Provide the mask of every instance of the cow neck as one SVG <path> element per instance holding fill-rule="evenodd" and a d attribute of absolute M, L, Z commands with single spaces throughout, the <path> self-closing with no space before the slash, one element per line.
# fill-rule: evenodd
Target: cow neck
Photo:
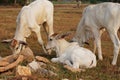
<path fill-rule="evenodd" d="M 20 30 L 22 29 L 17 27 L 15 34 L 14 39 L 21 41 L 26 41 L 26 38 L 24 37 L 23 30 Z"/>
<path fill-rule="evenodd" d="M 57 42 L 56 49 L 59 57 L 62 53 L 65 53 L 63 52 L 67 49 L 66 48 L 71 44 L 64 39 L 61 39 L 57 40 Z"/>

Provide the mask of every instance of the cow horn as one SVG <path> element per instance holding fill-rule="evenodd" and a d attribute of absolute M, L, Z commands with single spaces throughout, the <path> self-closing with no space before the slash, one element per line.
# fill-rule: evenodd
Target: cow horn
<path fill-rule="evenodd" d="M 25 45 L 29 45 L 24 41 L 19 41 L 19 43 Z"/>
<path fill-rule="evenodd" d="M 89 45 L 89 43 L 87 42 L 85 42 L 83 43 Z"/>
<path fill-rule="evenodd" d="M 13 39 L 6 39 L 8 40 L 3 40 L 0 42 L 4 43 L 8 43 L 12 42 Z"/>
<path fill-rule="evenodd" d="M 70 34 L 72 33 L 70 32 L 66 32 L 62 33 L 56 36 L 55 38 L 58 39 L 63 38 L 69 35 Z"/>

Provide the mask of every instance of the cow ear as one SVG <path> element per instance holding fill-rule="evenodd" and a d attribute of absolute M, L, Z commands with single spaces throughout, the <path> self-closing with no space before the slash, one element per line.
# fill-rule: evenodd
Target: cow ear
<path fill-rule="evenodd" d="M 58 33 L 55 33 L 51 35 L 50 38 L 54 38 L 57 39 L 59 35 Z"/>
<path fill-rule="evenodd" d="M 50 37 L 54 37 L 58 35 L 58 33 L 55 33 L 50 36 Z"/>
<path fill-rule="evenodd" d="M 18 44 L 18 41 L 15 39 L 13 39 L 11 43 L 11 46 L 14 47 Z"/>
<path fill-rule="evenodd" d="M 19 43 L 25 45 L 29 45 L 27 43 L 23 41 L 19 41 Z"/>
<path fill-rule="evenodd" d="M 83 43 L 89 45 L 89 43 L 87 42 L 85 42 Z"/>
<path fill-rule="evenodd" d="M 61 34 L 60 38 L 64 38 L 69 35 L 71 34 L 71 32 L 67 32 L 62 34 Z"/>
<path fill-rule="evenodd" d="M 59 38 L 64 38 L 68 35 L 63 35 Z"/>

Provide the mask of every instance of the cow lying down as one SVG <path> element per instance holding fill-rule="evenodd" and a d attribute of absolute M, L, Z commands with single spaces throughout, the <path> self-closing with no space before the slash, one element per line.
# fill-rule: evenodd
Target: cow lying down
<path fill-rule="evenodd" d="M 53 62 L 57 62 L 65 64 L 67 66 L 72 70 L 80 70 L 81 67 L 81 69 L 86 68 L 90 68 L 95 67 L 97 63 L 96 61 L 96 57 L 94 53 L 93 53 L 89 50 L 85 48 L 78 46 L 80 45 L 76 42 L 71 42 L 71 43 L 65 40 L 64 37 L 68 35 L 68 33 L 66 34 L 59 35 L 53 34 L 49 40 L 49 41 L 46 47 L 48 49 L 52 49 L 56 51 L 57 57 L 58 58 L 52 58 L 51 61 Z"/>

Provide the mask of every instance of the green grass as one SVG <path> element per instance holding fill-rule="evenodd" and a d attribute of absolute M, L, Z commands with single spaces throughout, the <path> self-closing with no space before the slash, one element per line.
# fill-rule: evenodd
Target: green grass
<path fill-rule="evenodd" d="M 58 76 L 54 77 L 54 76 L 34 74 L 32 75 L 35 76 L 39 79 L 37 80 L 46 80 L 44 79 L 51 80 L 61 80 L 65 78 L 67 78 L 70 80 L 77 80 L 81 79 L 86 80 L 120 80 L 120 54 L 118 58 L 117 66 L 113 66 L 112 67 L 111 62 L 113 58 L 113 47 L 112 43 L 107 34 L 108 33 L 104 33 L 102 36 L 102 48 L 104 60 L 103 61 L 99 61 L 98 59 L 97 67 L 90 69 L 86 69 L 86 71 L 84 72 L 80 72 L 74 73 L 65 69 L 62 64 L 59 64 L 51 63 L 47 65 L 47 69 L 51 70 L 58 74 Z M 54 28 L 55 32 L 62 33 L 60 32 L 69 31 L 73 31 L 73 34 L 68 37 L 67 38 L 67 39 L 71 39 L 74 34 L 79 21 L 81 17 L 82 12 L 84 8 L 86 5 L 82 4 L 80 8 L 75 8 L 73 7 L 77 5 L 66 6 L 68 5 L 55 5 L 54 18 Z M 15 32 L 16 26 L 16 18 L 20 10 L 20 8 L 11 8 L 13 7 L 8 8 L 4 7 L 0 7 L 0 40 L 1 42 L 4 38 L 5 39 L 13 38 Z M 49 60 L 53 57 L 55 57 L 55 54 L 54 51 L 52 55 L 46 55 L 44 54 L 42 49 L 40 45 L 38 44 L 36 35 L 33 32 L 32 34 L 27 40 L 29 46 L 33 51 L 35 55 L 41 55 L 49 59 Z M 2 56 L 6 56 L 12 54 L 12 53 L 9 47 L 9 44 L 6 44 L 0 43 L 0 55 Z M 14 74 L 9 75 L 3 74 L 0 73 L 0 78 L 2 78 L 6 79 L 10 77 L 14 77 Z M 91 50 L 93 50 L 93 42 L 94 41 L 90 40 L 90 46 L 84 46 L 87 48 Z M 45 42 L 46 42 L 46 37 L 44 37 L 45 34 L 42 29 L 42 35 Z M 55 69 L 51 67 L 53 67 L 54 65 Z M 97 51 L 96 54 L 97 56 Z M 7 77 L 4 77 L 5 76 Z"/>
<path fill-rule="evenodd" d="M 52 1 L 54 5 L 55 4 L 76 4 L 76 1 Z"/>

